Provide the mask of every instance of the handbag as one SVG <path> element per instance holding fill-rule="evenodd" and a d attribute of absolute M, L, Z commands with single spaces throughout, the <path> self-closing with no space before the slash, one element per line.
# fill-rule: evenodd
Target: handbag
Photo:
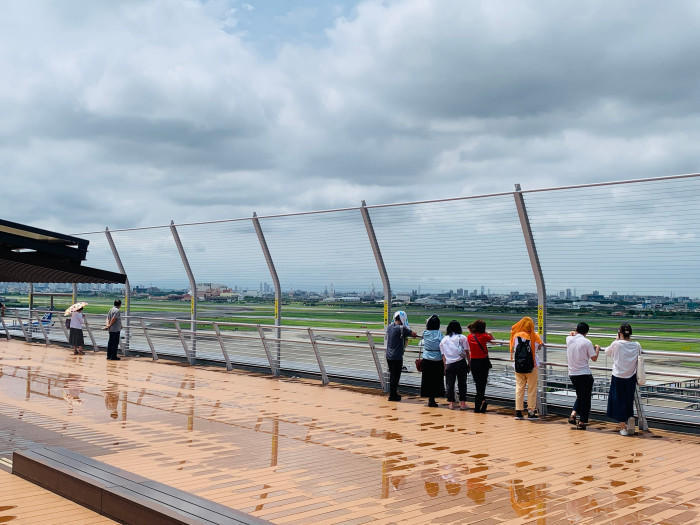
<path fill-rule="evenodd" d="M 637 381 L 638 385 L 646 385 L 646 375 L 644 358 L 640 349 L 637 360 Z"/>
<path fill-rule="evenodd" d="M 487 351 L 479 340 L 476 334 L 471 334 L 474 338 L 481 349 L 486 355 L 486 356 L 488 367 L 490 370 L 492 368 L 492 364 L 490 360 L 490 358 Z"/>
<path fill-rule="evenodd" d="M 415 361 L 415 365 L 416 369 L 418 372 L 422 372 L 422 362 L 423 360 L 421 356 L 422 354 L 423 345 L 423 341 L 421 340 L 419 347 L 419 356 Z"/>

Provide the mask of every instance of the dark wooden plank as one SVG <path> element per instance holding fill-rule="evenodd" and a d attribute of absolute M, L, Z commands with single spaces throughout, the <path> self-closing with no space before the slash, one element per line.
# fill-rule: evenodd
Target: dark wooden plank
<path fill-rule="evenodd" d="M 13 457 L 13 473 L 122 523 L 148 523 L 152 525 L 175 523 L 180 524 L 262 525 L 268 522 L 192 494 L 106 464 L 60 447 L 46 446 L 23 451 L 15 451 Z"/>

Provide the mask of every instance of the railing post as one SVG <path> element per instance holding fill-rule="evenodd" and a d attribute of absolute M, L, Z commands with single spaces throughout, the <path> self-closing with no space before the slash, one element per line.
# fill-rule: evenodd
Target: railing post
<path fill-rule="evenodd" d="M 183 347 L 184 351 L 186 357 L 190 363 L 191 364 L 193 364 L 193 362 L 189 357 L 190 353 L 183 334 L 181 328 L 180 324 L 178 319 L 175 319 L 175 325 L 178 335 L 179 338 Z"/>
<path fill-rule="evenodd" d="M 541 337 L 544 344 L 542 351 L 543 362 L 547 363 L 547 321 L 546 290 L 543 274 L 522 192 L 520 184 L 515 184 L 514 197 L 519 219 L 523 233 L 536 285 L 538 298 L 537 325 L 537 330 Z M 542 372 L 539 376 L 539 386 L 540 394 L 538 397 L 538 409 L 542 415 L 547 415 L 547 364 L 542 366 Z"/>
<path fill-rule="evenodd" d="M 88 321 L 87 316 L 84 316 L 85 326 L 88 332 L 94 352 L 96 352 L 99 348 L 97 344 L 91 329 Z"/>
<path fill-rule="evenodd" d="M 29 332 L 27 332 L 26 328 L 22 320 L 18 314 L 16 318 L 25 337 L 26 341 L 31 343 L 32 342 L 31 333 L 31 326 L 29 326 Z M 28 323 L 31 324 L 31 318 Z"/>
<path fill-rule="evenodd" d="M 267 341 L 265 337 L 263 329 L 259 323 L 257 326 L 258 333 L 263 345 L 263 347 L 270 365 L 271 371 L 274 376 L 279 376 L 280 374 L 279 363 L 275 364 L 269 349 Z"/>
<path fill-rule="evenodd" d="M 186 356 L 190 364 L 194 364 L 196 357 L 196 328 L 197 306 L 197 291 L 196 282 L 183 246 L 174 223 L 171 219 L 170 229 L 189 280 L 192 295 L 191 300 L 191 354 Z"/>
<path fill-rule="evenodd" d="M 648 425 L 644 411 L 641 397 L 641 393 L 638 384 L 635 390 L 635 398 L 634 400 L 636 407 L 638 419 L 638 425 L 641 431 L 648 431 Z"/>
<path fill-rule="evenodd" d="M 154 346 L 147 331 L 143 318 L 140 319 L 140 324 L 146 340 L 152 353 L 153 360 L 156 361 L 158 360 L 158 356 Z"/>
<path fill-rule="evenodd" d="M 328 376 L 323 362 L 321 356 L 316 340 L 313 330 L 309 326 L 308 332 L 312 347 L 316 357 L 319 367 L 320 372 L 322 377 L 322 381 L 323 385 L 327 385 L 329 382 Z"/>
<path fill-rule="evenodd" d="M 11 336 L 4 320 L 4 315 L 3 317 L 0 313 L 0 321 L 2 325 L 4 331 L 6 335 L 8 341 L 11 340 Z"/>
<path fill-rule="evenodd" d="M 262 250 L 272 279 L 275 292 L 274 313 L 277 343 L 276 344 L 276 351 L 277 367 L 281 367 L 281 342 L 278 340 L 281 339 L 281 287 L 277 272 L 257 216 L 256 212 L 253 212 L 252 221 Z"/>
<path fill-rule="evenodd" d="M 124 309 L 126 316 L 124 325 L 125 333 L 125 343 L 122 350 L 123 356 L 128 356 L 130 344 L 130 302 L 131 295 L 130 284 L 119 254 L 108 227 L 105 227 L 105 234 L 109 244 L 118 269 L 121 274 L 125 275 L 125 302 Z"/>
<path fill-rule="evenodd" d="M 70 339 L 69 332 L 68 328 L 66 328 L 66 319 L 70 319 L 65 317 L 60 319 L 60 324 L 62 328 L 67 343 L 70 343 Z"/>
<path fill-rule="evenodd" d="M 40 329 L 43 335 L 45 342 L 46 345 L 50 344 L 49 343 L 49 339 L 48 334 L 45 328 L 41 322 L 41 317 L 40 317 L 38 312 L 35 312 L 35 317 L 37 320 L 38 326 Z M 30 320 L 30 327 L 31 325 L 31 318 Z"/>
<path fill-rule="evenodd" d="M 378 243 L 374 229 L 366 206 L 366 202 L 363 199 L 360 210 L 368 236 L 383 286 L 384 295 L 383 314 L 383 321 L 385 328 L 389 323 L 389 311 L 391 307 L 391 302 L 392 298 L 389 278 Z"/>
<path fill-rule="evenodd" d="M 77 283 L 72 283 L 72 304 L 74 304 L 77 302 L 78 290 Z"/>
<path fill-rule="evenodd" d="M 370 332 L 366 330 L 367 341 L 377 370 L 380 383 L 383 392 L 387 392 L 388 391 L 383 370 L 380 359 L 377 355 L 374 340 Z"/>
<path fill-rule="evenodd" d="M 212 325 L 215 331 L 217 339 L 220 345 L 222 352 L 226 364 L 226 368 L 229 372 L 233 368 L 227 351 L 221 335 L 220 330 L 218 323 L 214 322 L 213 321 Z"/>

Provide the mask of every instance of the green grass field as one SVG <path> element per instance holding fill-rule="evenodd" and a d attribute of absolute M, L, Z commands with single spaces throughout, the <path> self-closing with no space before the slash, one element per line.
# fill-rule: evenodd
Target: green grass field
<path fill-rule="evenodd" d="M 635 335 L 665 338 L 679 338 L 700 339 L 700 319 L 692 314 L 671 319 L 650 317 L 625 319 L 598 313 L 583 314 L 579 312 L 550 312 L 548 318 L 548 343 L 565 343 L 565 335 L 556 335 L 551 332 L 567 332 L 573 329 L 579 321 L 584 320 L 590 324 L 592 333 L 608 333 L 611 337 L 591 337 L 594 343 L 607 346 L 622 320 L 630 322 L 635 330 Z M 379 305 L 307 306 L 300 303 L 282 305 L 283 325 L 290 326 L 368 330 L 383 330 L 383 308 Z M 485 320 L 489 331 L 498 339 L 505 339 L 509 337 L 510 326 L 524 315 L 536 316 L 536 311 L 508 312 L 483 311 L 479 312 L 468 312 L 443 308 L 433 310 L 420 307 L 404 307 L 407 312 L 411 327 L 419 333 L 424 329 L 425 320 L 434 312 L 441 316 L 443 327 L 452 319 L 459 320 L 466 332 L 466 325 L 478 318 Z M 259 324 L 273 324 L 273 304 L 219 303 L 199 302 L 198 307 L 198 319 L 211 321 Z M 189 317 L 190 306 L 188 302 L 160 301 L 136 299 L 131 302 L 131 314 L 153 317 Z M 687 352 L 700 352 L 700 342 L 688 342 L 667 340 L 641 341 L 645 349 Z M 88 297 L 85 312 L 91 314 L 107 313 L 114 299 L 106 297 Z M 28 303 L 27 296 L 6 296 L 8 306 L 16 305 L 26 307 Z M 70 305 L 61 296 L 55 303 L 56 310 L 62 311 Z M 35 304 L 36 309 L 48 308 L 48 299 L 39 297 Z M 232 329 L 246 330 L 245 327 L 221 327 L 225 330 Z M 348 339 L 355 339 L 351 336 L 344 337 Z"/>

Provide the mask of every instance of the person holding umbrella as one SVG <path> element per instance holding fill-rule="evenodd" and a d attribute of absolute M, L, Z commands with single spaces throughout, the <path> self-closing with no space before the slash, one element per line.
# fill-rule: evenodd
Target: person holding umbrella
<path fill-rule="evenodd" d="M 84 323 L 83 307 L 88 304 L 85 302 L 80 302 L 73 305 L 66 310 L 65 315 L 70 315 L 70 326 L 69 344 L 73 347 L 75 355 L 84 355 L 85 353 L 83 349 L 84 345 L 83 329 Z"/>

